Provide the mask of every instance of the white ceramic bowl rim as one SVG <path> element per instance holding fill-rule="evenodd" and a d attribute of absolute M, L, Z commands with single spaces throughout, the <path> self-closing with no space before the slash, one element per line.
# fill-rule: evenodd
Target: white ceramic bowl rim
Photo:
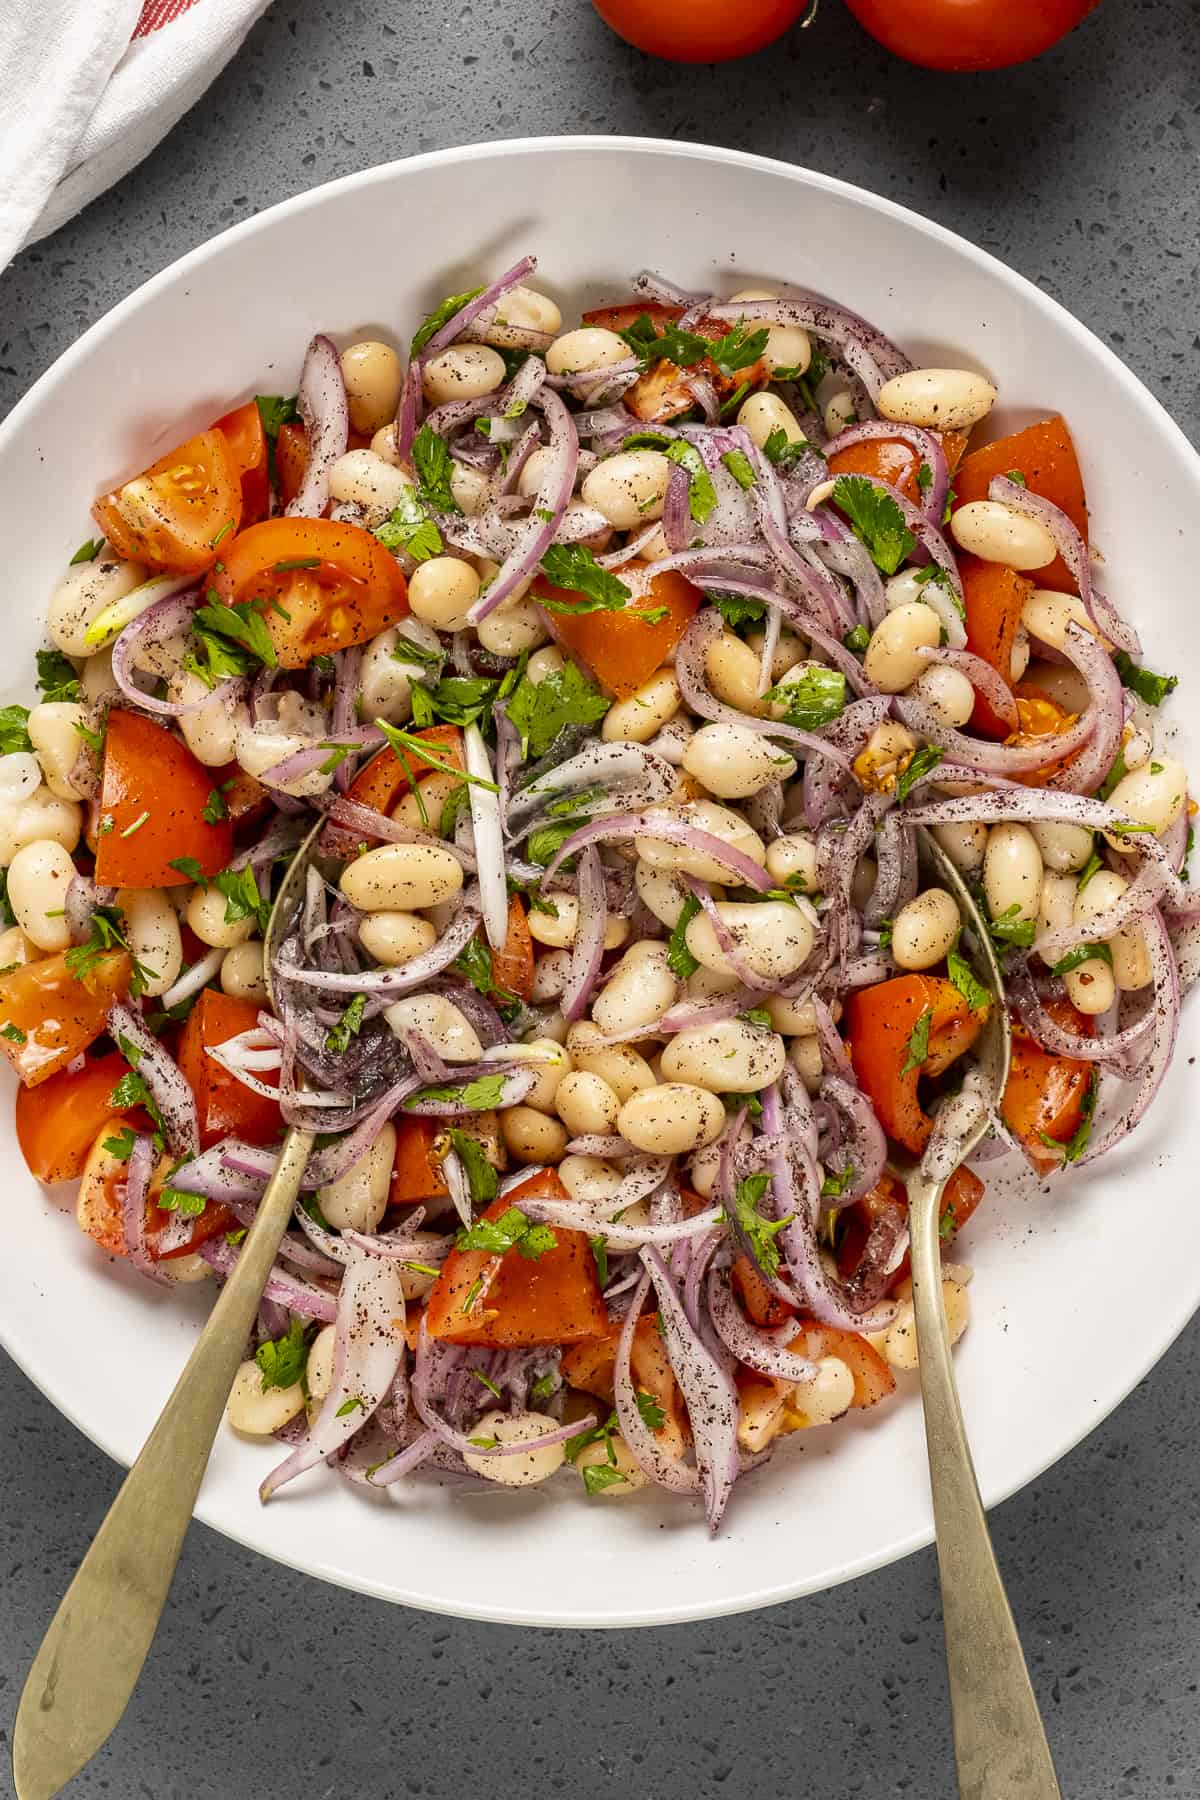
<path fill-rule="evenodd" d="M 0 465 L 20 433 L 106 338 L 161 293 L 190 278 L 199 282 L 228 249 L 284 218 L 327 207 L 339 197 L 448 165 L 486 163 L 533 156 L 630 156 L 723 166 L 794 182 L 799 190 L 826 193 L 954 253 L 1015 299 L 1030 318 L 1067 334 L 1139 417 L 1148 434 L 1177 459 L 1180 478 L 1194 489 L 1194 514 L 1200 517 L 1200 461 L 1177 426 L 1119 359 L 1056 301 L 993 257 L 938 225 L 896 204 L 826 175 L 741 152 L 671 141 L 620 137 L 541 137 L 465 146 L 406 159 L 350 175 L 290 199 L 232 227 L 148 280 L 87 331 L 31 389 L 0 428 Z M 524 1598 L 489 1599 L 486 1579 L 454 1593 L 430 1584 L 420 1571 L 377 1571 L 349 1567 L 320 1542 L 301 1551 L 274 1539 L 254 1501 L 241 1516 L 211 1501 L 205 1489 L 196 1516 L 256 1550 L 332 1581 L 423 1608 L 519 1623 L 580 1626 L 658 1624 L 768 1605 L 857 1576 L 929 1543 L 932 1533 L 923 1496 L 920 1522 L 815 1575 L 800 1576 L 764 1556 L 757 1579 L 741 1579 L 735 1589 L 689 1597 L 654 1598 L 652 1578 L 617 1602 L 533 1592 Z M 1136 1353 L 1128 1361 L 1115 1356 L 1080 1409 L 1071 1429 L 1033 1455 L 1018 1447 L 1005 1471 L 981 1470 L 981 1485 L 988 1505 L 1006 1498 L 1075 1445 L 1115 1407 L 1161 1356 L 1200 1304 L 1200 1260 L 1193 1279 L 1181 1278 L 1137 1336 Z M 0 1309 L 0 1338 L 11 1355 L 56 1406 L 109 1455 L 127 1464 L 143 1426 L 126 1422 L 117 1407 L 103 1421 L 87 1416 L 62 1378 L 58 1359 L 43 1339 L 14 1328 Z M 395 1531 L 410 1540 L 419 1527 L 419 1505 L 396 1514 Z M 803 1487 L 804 1467 L 797 1462 L 794 1479 Z M 855 293 L 836 296 L 856 308 Z M 596 1508 L 597 1532 L 605 1514 Z M 654 264 L 652 250 L 640 264 Z M 719 1542 L 707 1552 L 720 1557 Z"/>

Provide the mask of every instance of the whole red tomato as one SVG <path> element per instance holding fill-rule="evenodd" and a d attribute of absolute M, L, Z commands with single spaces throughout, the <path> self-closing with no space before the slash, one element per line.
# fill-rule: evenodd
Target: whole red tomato
<path fill-rule="evenodd" d="M 972 71 L 1005 67 L 1036 57 L 1060 40 L 1099 4 L 1097 0 L 983 0 L 845 0 L 851 11 L 871 34 L 892 52 L 912 63 L 939 70 Z"/>
<path fill-rule="evenodd" d="M 625 40 L 645 52 L 669 60 L 690 63 L 720 62 L 747 55 L 773 42 L 810 7 L 810 0 L 593 0 L 599 15 Z"/>

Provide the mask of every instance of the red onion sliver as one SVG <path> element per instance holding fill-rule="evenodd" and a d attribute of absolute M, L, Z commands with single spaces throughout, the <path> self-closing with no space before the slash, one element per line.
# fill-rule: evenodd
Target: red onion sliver
<path fill-rule="evenodd" d="M 324 513 L 329 501 L 329 472 L 334 462 L 346 452 L 349 430 L 349 408 L 339 352 L 329 337 L 317 333 L 308 346 L 300 376 L 298 405 L 307 436 L 307 459 L 300 489 L 285 509 L 287 516 L 318 517 Z"/>
<path fill-rule="evenodd" d="M 604 943 L 607 926 L 607 910 L 603 870 L 598 851 L 594 844 L 589 844 L 581 851 L 578 876 L 577 924 L 566 983 L 560 999 L 560 1009 L 565 1019 L 571 1022 L 582 1017 L 596 985 L 604 952 Z"/>

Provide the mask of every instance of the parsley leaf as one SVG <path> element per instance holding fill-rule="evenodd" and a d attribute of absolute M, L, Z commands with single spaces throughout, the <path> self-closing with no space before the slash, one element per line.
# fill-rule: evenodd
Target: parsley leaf
<path fill-rule="evenodd" d="M 170 860 L 169 866 L 183 875 L 189 881 L 202 887 L 208 887 L 207 877 L 203 873 L 200 864 L 196 858 L 188 856 L 184 856 Z"/>
<path fill-rule="evenodd" d="M 139 999 L 149 980 L 156 978 L 157 972 L 149 968 L 132 954 L 125 932 L 124 914 L 118 907 L 96 907 L 91 916 L 89 937 L 85 942 L 68 950 L 64 959 L 67 969 L 78 980 L 82 980 L 94 970 L 101 957 L 112 950 L 125 950 L 131 954 L 133 973 L 130 985 L 130 994 Z M 125 1051 L 124 1042 L 120 1047 Z"/>
<path fill-rule="evenodd" d="M 483 292 L 483 286 L 445 298 L 433 312 L 427 316 L 413 337 L 410 354 L 414 358 L 436 334 L 466 305 Z"/>
<path fill-rule="evenodd" d="M 496 1107 L 502 1098 L 506 1079 L 504 1074 L 476 1078 L 462 1087 L 448 1085 L 427 1087 L 408 1097 L 403 1104 L 409 1109 L 420 1102 L 428 1100 L 455 1103 L 463 1110 L 490 1110 Z"/>
<path fill-rule="evenodd" d="M 249 918 L 255 920 L 261 931 L 265 932 L 270 913 L 270 902 L 260 894 L 252 867 L 248 866 L 240 871 L 226 870 L 214 876 L 211 884 L 226 898 L 225 923 L 234 924 Z"/>
<path fill-rule="evenodd" d="M 1020 903 L 1015 901 L 1003 913 L 988 921 L 989 934 L 997 948 L 1004 950 L 1014 946 L 1022 948 L 1031 947 L 1036 933 L 1036 922 L 1032 919 L 1020 919 Z"/>
<path fill-rule="evenodd" d="M 262 611 L 253 602 L 240 602 L 231 607 L 216 602 L 198 608 L 193 616 L 193 628 L 199 641 L 208 654 L 210 672 L 217 672 L 217 663 L 238 665 L 219 669 L 220 675 L 246 672 L 245 658 L 235 646 L 239 646 L 264 665 L 274 667 L 278 660 Z M 209 675 L 198 668 L 193 670 L 207 680 Z"/>
<path fill-rule="evenodd" d="M 202 810 L 202 817 L 206 823 L 213 824 L 220 823 L 228 817 L 228 810 L 221 788 L 214 788 L 209 791 L 207 799 Z"/>
<path fill-rule="evenodd" d="M 686 932 L 689 922 L 701 911 L 701 903 L 695 894 L 689 893 L 684 902 L 668 942 L 667 957 L 668 966 L 678 979 L 685 980 L 699 967 L 698 959 L 693 956 L 686 944 Z"/>
<path fill-rule="evenodd" d="M 265 435 L 272 446 L 276 443 L 280 427 L 286 423 L 297 422 L 301 419 L 296 396 L 256 395 L 255 400 Z"/>
<path fill-rule="evenodd" d="M 631 589 L 610 572 L 598 564 L 592 551 L 581 544 L 559 545 L 549 546 L 542 560 L 541 571 L 554 586 L 569 591 L 573 598 L 567 602 L 535 592 L 534 598 L 553 610 L 573 613 L 597 610 L 622 610 L 631 596 Z"/>
<path fill-rule="evenodd" d="M 769 1221 L 758 1212 L 758 1207 L 771 1181 L 770 1173 L 764 1171 L 750 1176 L 736 1184 L 734 1195 L 734 1207 L 737 1224 L 749 1241 L 760 1270 L 770 1278 L 778 1273 L 781 1258 L 775 1238 L 794 1215 L 789 1215 L 781 1221 Z"/>
<path fill-rule="evenodd" d="M 478 1219 L 471 1227 L 458 1231 L 455 1248 L 460 1251 L 474 1250 L 501 1256 L 514 1248 L 526 1259 L 536 1261 L 548 1250 L 556 1247 L 557 1239 L 550 1227 L 533 1224 L 519 1208 L 512 1207 L 495 1219 Z"/>
<path fill-rule="evenodd" d="M 902 1075 L 921 1068 L 928 1058 L 930 1030 L 933 1017 L 933 1007 L 926 1007 L 920 1015 L 909 1036 L 906 1059 L 901 1070 Z"/>
<path fill-rule="evenodd" d="M 444 546 L 440 531 L 418 499 L 414 490 L 406 488 L 399 503 L 392 511 L 388 520 L 374 529 L 373 535 L 389 550 L 403 549 L 419 563 L 442 553 Z"/>
<path fill-rule="evenodd" d="M 451 481 L 453 463 L 447 443 L 425 423 L 416 434 L 412 444 L 411 457 L 419 483 L 417 497 L 420 503 L 442 511 L 457 513 L 461 511 L 452 494 Z"/>
<path fill-rule="evenodd" d="M 450 966 L 453 971 L 462 976 L 486 998 L 497 998 L 502 1001 L 512 1003 L 518 996 L 502 986 L 495 980 L 493 956 L 489 945 L 477 935 L 466 944 Z"/>
<path fill-rule="evenodd" d="M 794 440 L 789 437 L 784 427 L 777 425 L 771 429 L 762 448 L 764 453 L 774 466 L 785 471 L 811 448 L 805 439 Z"/>
<path fill-rule="evenodd" d="M 255 1361 L 261 1373 L 263 1393 L 273 1388 L 287 1388 L 295 1385 L 303 1375 L 307 1364 L 308 1348 L 306 1328 L 300 1318 L 292 1318 L 286 1334 L 259 1346 L 255 1353 Z"/>
<path fill-rule="evenodd" d="M 75 566 L 94 561 L 99 555 L 104 546 L 105 538 L 90 539 L 83 542 L 70 559 L 69 566 Z"/>
<path fill-rule="evenodd" d="M 610 1463 L 584 1465 L 582 1477 L 585 1490 L 589 1497 L 597 1494 L 614 1485 L 627 1483 L 627 1476 Z"/>
<path fill-rule="evenodd" d="M 977 980 L 969 963 L 959 950 L 956 942 L 949 952 L 947 958 L 947 969 L 949 978 L 972 1012 L 988 1010 L 992 996 L 987 988 Z"/>
<path fill-rule="evenodd" d="M 30 709 L 14 703 L 0 710 L 0 756 L 18 752 L 32 752 L 32 744 L 27 731 L 27 724 Z"/>
<path fill-rule="evenodd" d="M 839 717 L 846 707 L 846 678 L 840 671 L 820 665 L 808 665 L 797 681 L 783 681 L 768 691 L 765 700 L 784 709 L 783 715 L 786 722 L 806 730 L 815 730 Z"/>
<path fill-rule="evenodd" d="M 1098 1095 L 1098 1076 L 1093 1069 L 1089 1088 L 1082 1101 L 1080 1123 L 1070 1139 L 1064 1142 L 1056 1139 L 1043 1132 L 1039 1132 L 1039 1139 L 1046 1147 L 1061 1152 L 1063 1167 L 1073 1163 L 1081 1157 L 1089 1142 Z"/>
<path fill-rule="evenodd" d="M 1163 676 L 1133 662 L 1130 656 L 1123 650 L 1117 652 L 1112 660 L 1123 685 L 1138 695 L 1146 703 L 1156 707 L 1177 687 L 1179 678 L 1175 676 Z"/>
<path fill-rule="evenodd" d="M 451 1128 L 448 1134 L 453 1148 L 463 1165 L 473 1203 L 479 1209 L 485 1209 L 496 1197 L 499 1185 L 497 1171 L 488 1159 L 478 1138 L 457 1128 Z"/>
<path fill-rule="evenodd" d="M 705 523 L 717 504 L 716 490 L 700 453 L 696 447 L 681 439 L 673 441 L 665 453 L 669 460 L 683 468 L 689 477 L 689 513 L 694 522 L 701 525 Z"/>
<path fill-rule="evenodd" d="M 827 1172 L 824 1174 L 819 1195 L 823 1198 L 841 1197 L 854 1178 L 855 1170 L 853 1163 L 848 1162 L 838 1175 Z"/>
<path fill-rule="evenodd" d="M 10 1020 L 0 1030 L 0 1037 L 21 1046 L 27 1042 L 27 1033 Z"/>
<path fill-rule="evenodd" d="M 643 1421 L 650 1430 L 659 1431 L 665 1422 L 666 1414 L 662 1406 L 648 1393 L 639 1389 L 635 1396 L 639 1413 Z"/>
<path fill-rule="evenodd" d="M 921 461 L 918 467 L 916 478 L 918 489 L 922 497 L 932 485 L 933 475 L 931 468 L 926 462 Z"/>
<path fill-rule="evenodd" d="M 1080 872 L 1077 885 L 1077 893 L 1082 891 L 1095 874 L 1104 866 L 1102 858 L 1094 849 Z"/>
<path fill-rule="evenodd" d="M 945 752 L 942 748 L 927 744 L 917 751 L 906 766 L 896 777 L 895 794 L 898 803 L 906 800 L 911 790 L 918 780 L 929 774 L 944 758 Z"/>
<path fill-rule="evenodd" d="M 77 701 L 80 697 L 80 682 L 74 666 L 64 654 L 56 649 L 42 649 L 36 652 L 37 674 L 37 684 L 45 703 Z"/>
<path fill-rule="evenodd" d="M 1111 949 L 1108 942 L 1084 942 L 1075 946 L 1054 964 L 1051 971 L 1053 975 L 1060 977 L 1077 969 L 1082 965 L 1094 959 L 1106 962 L 1111 968 L 1113 960 Z"/>
<path fill-rule="evenodd" d="M 894 575 L 916 545 L 916 539 L 906 525 L 900 509 L 891 496 L 880 491 L 868 478 L 858 475 L 841 475 L 836 478 L 832 499 L 846 515 L 856 535 L 867 548 L 878 568 L 887 575 Z"/>
<path fill-rule="evenodd" d="M 756 625 L 763 621 L 765 614 L 765 604 L 761 601 L 747 597 L 722 595 L 717 593 L 709 593 L 707 597 L 718 610 L 729 629 L 736 632 L 744 625 Z"/>
<path fill-rule="evenodd" d="M 1120 749 L 1108 773 L 1097 790 L 1097 799 L 1107 800 L 1127 771 L 1124 752 Z"/>
<path fill-rule="evenodd" d="M 600 1235 L 589 1237 L 588 1243 L 594 1262 L 600 1287 L 605 1289 L 609 1280 L 609 1269 L 606 1239 Z"/>
<path fill-rule="evenodd" d="M 450 676 L 441 680 L 432 688 L 424 684 L 414 684 L 412 691 L 414 700 L 414 721 L 421 726 L 439 720 L 464 727 L 482 720 L 486 729 L 500 685 L 498 680 L 481 677 Z M 423 715 L 418 719 L 418 706 Z"/>
<path fill-rule="evenodd" d="M 614 1410 L 603 1423 L 586 1429 L 568 1438 L 564 1444 L 564 1456 L 567 1461 L 575 1462 L 582 1451 L 593 1443 L 607 1442 L 618 1429 L 618 1419 Z"/>
<path fill-rule="evenodd" d="M 724 466 L 743 489 L 748 490 L 756 484 L 756 478 L 751 462 L 743 451 L 735 449 L 722 454 L 721 461 Z"/>
<path fill-rule="evenodd" d="M 325 1039 L 325 1048 L 335 1054 L 345 1054 L 352 1037 L 358 1035 L 362 1027 L 366 1003 L 366 994 L 358 993 L 353 996 L 343 1011 L 337 1023 L 330 1028 Z"/>
<path fill-rule="evenodd" d="M 844 646 L 856 654 L 864 653 L 870 640 L 870 629 L 866 624 L 860 623 L 844 636 L 843 641 Z"/>
<path fill-rule="evenodd" d="M 588 679 L 574 661 L 568 661 L 561 671 L 555 671 L 536 682 L 524 676 L 506 704 L 509 721 L 521 735 L 523 756 L 537 760 L 549 750 L 565 728 L 572 725 L 590 726 L 604 717 L 611 703 Z"/>

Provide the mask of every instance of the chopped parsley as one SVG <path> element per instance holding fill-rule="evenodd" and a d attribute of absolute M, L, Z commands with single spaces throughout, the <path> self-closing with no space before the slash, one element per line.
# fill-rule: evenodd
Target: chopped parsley
<path fill-rule="evenodd" d="M 213 825 L 220 823 L 228 817 L 228 809 L 223 795 L 224 787 L 231 786 L 232 782 L 210 790 L 202 811 L 202 817 L 206 823 Z"/>
<path fill-rule="evenodd" d="M 536 683 L 523 676 L 507 703 L 507 718 L 521 736 L 523 757 L 538 759 L 550 749 L 562 731 L 572 725 L 591 726 L 604 717 L 611 703 L 588 679 L 574 661 L 568 661 L 561 670 L 552 672 Z"/>
<path fill-rule="evenodd" d="M 308 1340 L 305 1325 L 299 1318 L 292 1318 L 287 1333 L 276 1339 L 266 1341 L 255 1350 L 255 1361 L 261 1373 L 262 1391 L 266 1392 L 274 1388 L 288 1388 L 300 1381 L 305 1371 L 308 1354 Z"/>
<path fill-rule="evenodd" d="M 1101 855 L 1094 849 L 1079 874 L 1077 886 L 1077 893 L 1082 891 L 1095 874 L 1104 866 Z"/>
<path fill-rule="evenodd" d="M 824 1173 L 820 1193 L 821 1198 L 831 1198 L 840 1197 L 846 1190 L 854 1178 L 855 1170 L 853 1163 L 848 1162 L 840 1174 Z"/>
<path fill-rule="evenodd" d="M 749 331 L 741 321 L 719 339 L 709 339 L 686 330 L 680 331 L 674 321 L 667 322 L 660 333 L 648 314 L 643 313 L 624 331 L 620 334 L 638 356 L 648 363 L 665 359 L 680 367 L 692 367 L 707 358 L 711 360 L 723 376 L 729 378 L 741 370 L 750 367 L 760 359 L 767 344 L 768 330 L 762 327 Z"/>
<path fill-rule="evenodd" d="M 271 445 L 275 445 L 281 425 L 300 421 L 300 414 L 296 396 L 258 395 L 255 400 L 265 435 Z"/>
<path fill-rule="evenodd" d="M 0 1037 L 21 1046 L 27 1042 L 27 1034 L 13 1022 L 9 1021 L 0 1030 Z"/>
<path fill-rule="evenodd" d="M 477 1209 L 485 1209 L 496 1197 L 499 1185 L 497 1171 L 488 1159 L 481 1144 L 477 1138 L 457 1128 L 451 1128 L 448 1135 L 453 1149 L 463 1166 L 473 1203 Z"/>
<path fill-rule="evenodd" d="M 14 703 L 0 710 L 0 756 L 18 752 L 32 752 L 32 744 L 28 734 L 27 725 L 30 709 Z"/>
<path fill-rule="evenodd" d="M 184 657 L 184 666 L 211 687 L 228 676 L 240 676 L 252 671 L 256 664 L 275 667 L 278 660 L 259 602 L 240 602 L 230 607 L 216 600 L 216 589 L 210 589 L 206 597 L 209 603 L 198 608 L 193 616 L 193 633 L 197 647 Z"/>
<path fill-rule="evenodd" d="M 550 545 L 542 559 L 541 571 L 554 586 L 571 592 L 572 602 L 567 602 L 535 592 L 534 599 L 554 610 L 566 612 L 608 611 L 623 610 L 631 595 L 631 589 L 597 562 L 592 551 L 582 545 Z"/>
<path fill-rule="evenodd" d="M 812 448 L 805 439 L 795 440 L 791 439 L 783 427 L 777 425 L 771 429 L 762 447 L 764 453 L 774 466 L 785 471 Z"/>
<path fill-rule="evenodd" d="M 356 1410 L 366 1411 L 366 1404 L 364 1398 L 360 1395 L 352 1395 L 345 1400 L 336 1412 L 335 1417 L 340 1418 L 349 1416 Z"/>
<path fill-rule="evenodd" d="M 701 910 L 701 903 L 695 894 L 688 893 L 669 938 L 667 952 L 668 966 L 678 979 L 685 980 L 699 967 L 698 959 L 691 953 L 686 943 L 686 930 L 691 921 Z"/>
<path fill-rule="evenodd" d="M 134 998 L 140 998 L 150 980 L 156 979 L 157 972 L 149 968 L 133 955 L 126 935 L 124 914 L 118 907 L 97 907 L 91 914 L 88 940 L 66 951 L 65 962 L 68 971 L 78 980 L 82 980 L 94 970 L 101 957 L 111 951 L 124 950 L 130 954 L 133 972 L 129 991 Z"/>
<path fill-rule="evenodd" d="M 729 629 L 738 632 L 742 626 L 761 624 L 765 615 L 765 602 L 748 597 L 709 593 L 707 597 L 718 610 Z"/>
<path fill-rule="evenodd" d="M 425 423 L 414 437 L 411 454 L 414 469 L 418 478 L 417 500 L 422 504 L 444 512 L 461 512 L 460 508 L 454 499 L 451 488 L 453 463 L 447 443 Z"/>
<path fill-rule="evenodd" d="M 96 560 L 104 546 L 104 537 L 97 539 L 89 539 L 84 541 L 70 559 L 69 566 L 76 566 Z"/>
<path fill-rule="evenodd" d="M 80 697 L 80 683 L 74 666 L 64 654 L 56 649 L 41 649 L 36 653 L 37 675 L 37 686 L 45 703 L 78 701 Z"/>
<path fill-rule="evenodd" d="M 462 976 L 484 997 L 511 1005 L 518 997 L 495 980 L 494 961 L 490 946 L 482 937 L 474 936 L 463 948 L 450 966 L 452 971 Z"/>
<path fill-rule="evenodd" d="M 484 291 L 481 286 L 463 293 L 446 297 L 433 312 L 427 316 L 413 337 L 410 355 L 415 358 L 429 342 L 463 307 L 476 298 Z"/>
<path fill-rule="evenodd" d="M 799 680 L 782 682 L 769 690 L 765 697 L 766 701 L 783 709 L 783 716 L 787 723 L 806 730 L 813 731 L 835 720 L 844 711 L 846 702 L 846 677 L 838 670 L 814 664 L 806 667 Z"/>
<path fill-rule="evenodd" d="M 844 646 L 856 654 L 860 655 L 865 652 L 870 640 L 870 628 L 864 623 L 860 623 L 844 636 L 843 641 Z"/>
<path fill-rule="evenodd" d="M 588 1243 L 595 1265 L 599 1284 L 602 1290 L 607 1286 L 609 1279 L 609 1268 L 606 1239 L 602 1236 L 593 1236 L 588 1238 Z"/>
<path fill-rule="evenodd" d="M 271 909 L 270 902 L 260 894 L 252 867 L 248 866 L 240 871 L 226 870 L 214 876 L 211 883 L 226 900 L 224 920 L 228 924 L 235 924 L 249 918 L 254 920 L 261 931 L 265 932 Z"/>
<path fill-rule="evenodd" d="M 441 533 L 411 489 L 406 489 L 399 504 L 394 508 L 388 520 L 375 529 L 373 535 L 389 550 L 403 549 L 418 563 L 441 554 L 444 548 Z"/>
<path fill-rule="evenodd" d="M 748 490 L 755 485 L 756 479 L 751 462 L 743 451 L 735 449 L 722 454 L 721 461 L 724 466 L 743 489 Z"/>
<path fill-rule="evenodd" d="M 469 1372 L 481 1385 L 497 1399 L 502 1399 L 501 1389 L 484 1371 L 478 1368 L 471 1368 Z"/>
<path fill-rule="evenodd" d="M 1123 749 L 1117 755 L 1108 773 L 1097 790 L 1097 798 L 1107 800 L 1127 771 Z"/>
<path fill-rule="evenodd" d="M 556 1372 L 552 1370 L 537 1379 L 530 1388 L 530 1397 L 536 1402 L 542 1402 L 550 1398 L 556 1390 Z"/>
<path fill-rule="evenodd" d="M 551 1227 L 532 1223 L 519 1208 L 512 1207 L 495 1219 L 479 1219 L 470 1227 L 459 1231 L 455 1240 L 458 1251 L 480 1251 L 492 1255 L 502 1255 L 514 1248 L 526 1260 L 537 1261 L 547 1251 L 557 1246 L 557 1239 Z"/>
<path fill-rule="evenodd" d="M 366 994 L 358 993 L 353 996 L 343 1011 L 337 1023 L 330 1028 L 325 1039 L 325 1048 L 333 1054 L 344 1054 L 348 1048 L 351 1038 L 358 1035 L 362 1027 L 366 1003 Z"/>
<path fill-rule="evenodd" d="M 989 990 L 977 980 L 969 963 L 961 954 L 956 943 L 949 952 L 947 958 L 947 969 L 949 978 L 972 1012 L 988 1010 L 992 998 Z"/>
<path fill-rule="evenodd" d="M 705 523 L 717 504 L 716 490 L 699 450 L 684 440 L 678 439 L 673 441 L 665 453 L 668 458 L 682 468 L 689 477 L 689 513 L 694 522 L 700 525 Z"/>
<path fill-rule="evenodd" d="M 772 1221 L 764 1218 L 758 1209 L 771 1181 L 770 1172 L 763 1171 L 748 1177 L 736 1184 L 733 1200 L 736 1223 L 751 1245 L 755 1261 L 766 1276 L 771 1279 L 778 1273 L 781 1259 L 776 1239 L 777 1235 L 794 1217 L 791 1213 L 784 1220 Z"/>
<path fill-rule="evenodd" d="M 666 1415 L 663 1407 L 648 1393 L 639 1389 L 635 1396 L 639 1414 L 648 1428 L 654 1431 L 659 1431 L 665 1422 Z"/>
<path fill-rule="evenodd" d="M 906 1059 L 901 1069 L 902 1075 L 923 1067 L 929 1055 L 929 1042 L 933 1013 L 932 1007 L 926 1007 L 922 1012 L 912 1030 L 908 1039 Z"/>
<path fill-rule="evenodd" d="M 929 465 L 922 460 L 918 467 L 916 478 L 918 489 L 921 495 L 925 494 L 933 484 L 933 472 Z"/>
<path fill-rule="evenodd" d="M 1179 678 L 1175 676 L 1163 676 L 1135 663 L 1125 651 L 1118 651 L 1113 658 L 1114 666 L 1124 686 L 1132 691 L 1147 704 L 1157 707 L 1177 686 Z"/>
<path fill-rule="evenodd" d="M 919 749 L 911 758 L 907 765 L 896 777 L 895 795 L 898 802 L 903 802 L 917 782 L 932 771 L 944 758 L 945 752 L 941 747 L 926 745 Z"/>
<path fill-rule="evenodd" d="M 869 478 L 859 475 L 841 475 L 836 478 L 832 499 L 846 515 L 856 535 L 865 546 L 879 569 L 888 576 L 895 574 L 914 548 L 917 541 L 905 523 L 902 512 L 893 498 L 879 489 Z"/>
<path fill-rule="evenodd" d="M 1062 977 L 1092 960 L 1099 960 L 1106 963 L 1111 967 L 1113 962 L 1112 952 L 1108 942 L 1083 942 L 1075 946 L 1053 965 L 1051 973 L 1058 977 Z"/>
<path fill-rule="evenodd" d="M 1032 945 L 1036 932 L 1036 922 L 1032 919 L 1021 919 L 1020 914 L 1020 903 L 1014 901 L 1003 913 L 989 920 L 988 926 L 989 934 L 998 949 L 1006 950 L 1012 947 L 1027 948 Z"/>
<path fill-rule="evenodd" d="M 462 1110 L 493 1110 L 502 1100 L 506 1077 L 503 1073 L 476 1078 L 460 1088 L 448 1085 L 427 1087 L 408 1097 L 403 1104 L 407 1110 L 424 1101 L 433 1101 L 457 1104 Z"/>
<path fill-rule="evenodd" d="M 384 734 L 401 764 L 407 769 L 407 757 L 411 755 L 439 772 L 451 774 L 461 782 L 479 786 L 491 792 L 498 792 L 496 784 L 481 777 L 477 777 L 445 760 L 431 749 L 426 741 L 409 731 L 398 728 L 382 718 L 376 718 L 373 722 Z M 419 793 L 413 783 L 413 790 L 420 802 Z"/>

